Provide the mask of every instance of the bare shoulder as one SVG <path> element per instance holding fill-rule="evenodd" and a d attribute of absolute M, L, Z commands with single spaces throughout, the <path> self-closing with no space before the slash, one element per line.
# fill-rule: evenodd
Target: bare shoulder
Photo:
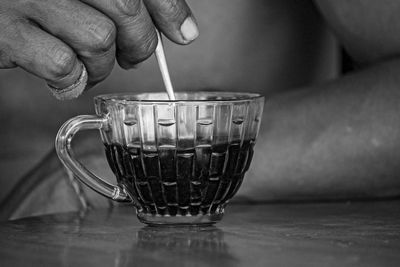
<path fill-rule="evenodd" d="M 397 56 L 400 51 L 400 40 L 398 37 L 400 33 L 400 16 L 398 15 L 400 10 L 400 1 L 394 0 L 385 0 L 381 1 L 367 0 L 357 0 L 353 1 L 339 0 L 314 0 L 328 23 L 348 50 L 351 55 L 357 60 L 363 63 L 369 63 Z"/>

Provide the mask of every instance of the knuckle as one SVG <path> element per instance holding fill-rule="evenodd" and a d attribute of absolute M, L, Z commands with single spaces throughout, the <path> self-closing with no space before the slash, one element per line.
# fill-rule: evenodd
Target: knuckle
<path fill-rule="evenodd" d="M 108 51 L 112 48 L 115 41 L 116 35 L 116 28 L 114 24 L 110 21 L 104 20 L 103 22 L 99 22 L 89 28 L 92 34 L 92 39 L 89 48 L 91 50 L 95 53 L 103 53 Z"/>
<path fill-rule="evenodd" d="M 142 0 L 116 0 L 115 3 L 117 9 L 119 13 L 119 14 L 127 16 L 135 16 L 140 12 L 143 7 L 142 4 Z"/>
<path fill-rule="evenodd" d="M 50 65 L 49 63 L 49 68 L 50 74 L 53 78 L 57 79 L 61 79 L 69 75 L 72 71 L 76 63 L 76 57 L 74 53 L 70 50 L 64 47 L 57 45 L 52 47 L 49 51 L 49 55 L 52 61 Z"/>

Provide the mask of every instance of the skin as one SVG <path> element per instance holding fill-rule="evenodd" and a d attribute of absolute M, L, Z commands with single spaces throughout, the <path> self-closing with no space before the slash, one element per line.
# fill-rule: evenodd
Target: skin
<path fill-rule="evenodd" d="M 400 4 L 396 1 L 353 1 L 319 0 L 316 3 L 328 23 L 359 67 L 356 71 L 317 86 L 307 87 L 288 93 L 277 94 L 269 99 L 266 103 L 263 120 L 263 129 L 259 136 L 252 168 L 241 191 L 241 196 L 252 201 L 265 201 L 354 199 L 399 197 L 400 193 L 400 105 L 398 100 L 400 96 L 400 41 L 398 37 L 400 30 L 400 19 L 398 15 Z"/>
<path fill-rule="evenodd" d="M 196 36 L 186 39 L 181 30 L 181 26 L 188 17 L 194 19 L 188 5 L 182 0 L 61 0 L 57 1 L 49 0 L 1 0 L 0 8 L 0 68 L 12 68 L 18 66 L 35 75 L 46 80 L 49 85 L 56 88 L 64 88 L 74 83 L 81 75 L 83 63 L 89 74 L 88 80 L 89 88 L 103 80 L 109 75 L 114 65 L 115 59 L 122 68 L 129 69 L 150 56 L 156 48 L 157 40 L 155 25 L 170 39 L 179 44 L 189 44 Z"/>
<path fill-rule="evenodd" d="M 397 197 L 400 193 L 400 125 L 399 121 L 400 107 L 398 103 L 400 82 L 400 46 L 398 37 L 400 32 L 399 4 L 396 0 L 375 1 L 316 0 L 315 3 L 328 25 L 333 29 L 339 41 L 357 64 L 357 70 L 327 82 L 283 92 L 277 92 L 268 97 L 264 110 L 263 121 L 252 165 L 239 193 L 241 197 L 251 201 L 279 201 L 356 199 Z M 82 60 L 89 72 L 90 81 L 93 85 L 105 78 L 111 70 L 114 55 L 121 67 L 130 67 L 148 57 L 154 49 L 155 41 L 143 41 L 143 36 L 153 36 L 154 28 L 146 15 L 137 21 L 146 23 L 135 25 L 134 30 L 124 29 L 129 24 L 119 21 L 121 16 L 115 15 L 111 5 L 104 4 L 104 10 L 100 7 L 92 8 L 91 4 L 101 5 L 105 1 L 73 1 L 73 10 L 68 9 L 66 13 L 79 17 L 80 12 L 86 12 L 82 6 L 87 5 L 91 11 L 80 16 L 90 20 L 98 16 L 105 25 L 111 21 L 116 30 L 113 42 L 99 52 L 97 43 L 77 38 L 83 30 L 65 24 L 69 17 L 65 17 L 62 30 L 48 30 L 40 36 L 48 41 L 32 36 L 42 29 L 31 23 L 35 18 L 25 19 L 37 13 L 21 7 L 30 1 L 3 0 L 0 4 L 2 12 L 0 18 L 0 28 L 7 33 L 0 35 L 0 60 L 2 68 L 19 66 L 45 79 L 51 84 L 60 88 L 71 83 L 80 72 L 71 67 L 70 72 L 57 75 L 59 65 L 51 63 L 56 59 L 64 57 L 48 55 L 52 50 L 48 43 L 68 43 L 76 60 Z M 180 44 L 186 44 L 179 31 L 182 21 L 191 13 L 186 8 L 172 14 L 183 14 L 175 21 L 168 21 L 167 8 L 158 1 L 147 1 L 145 14 L 150 14 L 155 22 L 170 39 Z M 54 12 L 68 6 L 66 0 L 55 3 Z M 20 27 L 22 41 L 12 34 L 14 27 Z M 35 42 L 32 49 L 39 49 L 30 52 L 30 46 L 23 46 L 25 42 Z M 48 25 L 57 25 L 57 20 L 48 18 Z M 56 1 L 34 1 L 46 3 L 46 7 Z M 98 25 L 89 29 L 105 29 Z M 127 54 L 127 47 L 134 49 Z M 70 39 L 62 36 L 63 31 Z M 43 45 L 49 49 L 40 50 Z M 96 172 L 102 172 L 101 165 Z M 31 31 L 23 31 L 28 26 Z M 143 35 L 142 29 L 148 33 Z M 56 17 L 62 16 L 61 11 Z M 40 60 L 47 60 L 45 64 Z"/>

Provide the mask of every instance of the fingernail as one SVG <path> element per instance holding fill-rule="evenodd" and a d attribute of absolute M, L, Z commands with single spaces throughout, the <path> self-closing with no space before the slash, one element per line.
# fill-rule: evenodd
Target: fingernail
<path fill-rule="evenodd" d="M 199 31 L 194 19 L 190 16 L 185 19 L 185 20 L 182 24 L 180 30 L 183 37 L 187 42 L 193 41 L 195 39 L 199 36 Z"/>

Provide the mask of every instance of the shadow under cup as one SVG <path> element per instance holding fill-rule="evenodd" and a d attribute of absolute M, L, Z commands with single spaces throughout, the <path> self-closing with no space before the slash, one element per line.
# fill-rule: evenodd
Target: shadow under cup
<path fill-rule="evenodd" d="M 226 205 L 239 189 L 252 158 L 255 141 L 259 130 L 264 102 L 264 98 L 258 94 L 217 92 L 177 92 L 175 101 L 169 101 L 166 93 L 120 94 L 95 96 L 96 116 L 79 116 L 71 119 L 62 126 L 56 139 L 56 148 L 61 161 L 85 183 L 98 192 L 117 201 L 131 201 L 135 205 L 139 220 L 148 224 L 211 224 L 221 220 Z M 81 129 L 99 129 L 104 143 L 108 162 L 118 181 L 118 186 L 111 185 L 90 172 L 71 155 L 70 144 L 73 135 Z"/>

